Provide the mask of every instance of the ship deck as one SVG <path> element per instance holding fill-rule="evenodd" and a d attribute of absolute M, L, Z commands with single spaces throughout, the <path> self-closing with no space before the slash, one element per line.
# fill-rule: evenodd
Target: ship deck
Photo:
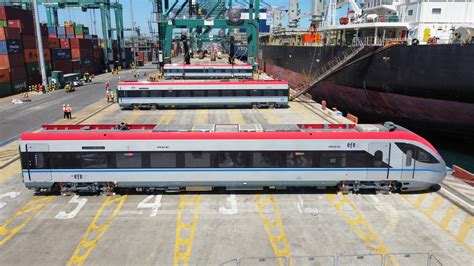
<path fill-rule="evenodd" d="M 21 180 L 19 160 L 15 159 L 18 142 L 14 141 L 0 148 L 3 168 L 0 183 L 0 254 L 2 264 L 95 264 L 228 265 L 336 265 L 382 265 L 383 260 L 393 265 L 437 265 L 471 265 L 474 249 L 474 237 L 472 209 L 462 207 L 448 195 L 441 192 L 405 194 L 356 194 L 344 195 L 325 190 L 297 189 L 286 191 L 249 191 L 237 193 L 201 192 L 114 195 L 110 196 L 36 196 L 25 188 Z M 293 102 L 286 109 L 177 109 L 121 111 L 117 104 L 109 104 L 103 98 L 73 113 L 74 120 L 56 120 L 55 124 L 113 124 L 124 122 L 131 124 L 296 124 L 351 123 L 331 110 L 322 110 L 321 105 L 306 99 Z M 109 75 L 97 79 L 117 79 Z M 0 102 L 0 113 L 7 109 Z M 148 71 L 145 66 L 139 72 Z"/>

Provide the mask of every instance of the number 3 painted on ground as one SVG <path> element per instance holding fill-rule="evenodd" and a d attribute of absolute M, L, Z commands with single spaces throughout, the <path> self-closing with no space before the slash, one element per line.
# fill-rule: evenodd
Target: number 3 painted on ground
<path fill-rule="evenodd" d="M 68 213 L 67 213 L 64 211 L 60 211 L 55 217 L 56 219 L 60 219 L 64 220 L 67 219 L 71 219 L 75 217 L 78 213 L 84 206 L 86 204 L 87 200 L 86 198 L 82 198 L 80 199 L 78 195 L 74 195 L 72 199 L 68 202 L 74 204 L 78 204 L 78 205 L 75 209 Z"/>

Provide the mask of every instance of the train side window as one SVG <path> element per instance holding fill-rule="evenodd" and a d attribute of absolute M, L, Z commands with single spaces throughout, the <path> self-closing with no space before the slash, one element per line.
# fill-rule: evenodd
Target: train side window
<path fill-rule="evenodd" d="M 150 167 L 155 168 L 176 168 L 177 164 L 176 153 L 172 152 L 154 152 L 150 154 Z"/>
<path fill-rule="evenodd" d="M 253 167 L 258 168 L 265 168 L 280 167 L 284 165 L 281 162 L 281 152 L 275 151 L 270 151 L 268 152 L 254 152 L 253 155 Z"/>
<path fill-rule="evenodd" d="M 149 91 L 150 95 L 150 97 L 162 97 L 161 93 L 162 94 L 160 90 L 151 90 L 153 91 Z"/>
<path fill-rule="evenodd" d="M 416 160 L 420 162 L 427 163 L 439 163 L 439 162 L 435 157 L 425 150 L 419 147 L 417 147 L 416 154 Z"/>
<path fill-rule="evenodd" d="M 141 168 L 142 166 L 142 154 L 139 152 L 117 152 L 116 154 L 115 152 L 116 166 L 118 168 Z"/>
<path fill-rule="evenodd" d="M 184 159 L 185 167 L 188 168 L 209 168 L 211 163 L 210 157 L 210 152 L 187 152 L 185 153 L 184 154 Z"/>
<path fill-rule="evenodd" d="M 126 98 L 127 97 L 142 97 L 142 91 L 129 91 L 128 90 Z"/>
<path fill-rule="evenodd" d="M 266 96 L 274 96 L 276 95 L 274 90 L 273 90 L 265 89 L 267 90 L 263 90 L 263 95 Z"/>
<path fill-rule="evenodd" d="M 248 90 L 235 90 L 235 96 L 241 96 L 239 97 L 248 96 Z"/>
<path fill-rule="evenodd" d="M 207 92 L 207 96 L 210 97 L 218 97 L 219 95 L 219 91 L 217 90 L 208 90 Z"/>
<path fill-rule="evenodd" d="M 331 151 L 329 152 L 323 152 L 321 153 L 320 166 L 324 168 L 331 168 L 346 167 L 346 154 L 345 152 Z"/>
<path fill-rule="evenodd" d="M 191 97 L 191 91 L 187 90 L 179 90 L 178 93 L 178 97 Z"/>
<path fill-rule="evenodd" d="M 194 90 L 193 93 L 193 97 L 206 97 L 206 91 L 204 90 Z"/>
<path fill-rule="evenodd" d="M 48 169 L 50 168 L 49 164 L 48 155 L 47 153 L 39 152 L 29 152 L 28 154 L 29 168 L 32 169 Z"/>
<path fill-rule="evenodd" d="M 81 161 L 80 154 L 76 153 L 63 152 L 60 152 L 56 153 L 51 153 L 50 156 L 51 165 L 51 169 L 81 169 Z"/>
<path fill-rule="evenodd" d="M 288 152 L 286 155 L 286 167 L 291 168 L 305 168 L 312 167 L 313 163 L 313 152 L 304 151 L 302 152 Z"/>
<path fill-rule="evenodd" d="M 373 166 L 376 167 L 382 167 L 383 163 L 383 152 L 379 150 L 378 150 L 374 153 Z"/>
<path fill-rule="evenodd" d="M 347 161 L 346 166 L 352 168 L 364 168 L 368 167 L 368 163 L 370 154 L 365 151 L 351 151 L 346 153 Z"/>
<path fill-rule="evenodd" d="M 281 90 L 276 90 L 276 96 L 288 96 L 288 90 L 283 90 L 279 89 Z"/>
<path fill-rule="evenodd" d="M 405 166 L 411 166 L 412 161 L 413 157 L 413 151 L 411 150 L 407 150 L 406 155 L 406 156 Z"/>
<path fill-rule="evenodd" d="M 224 97 L 230 97 L 234 96 L 233 90 L 221 90 L 221 96 Z"/>
<path fill-rule="evenodd" d="M 119 90 L 118 93 L 118 97 L 128 97 L 125 95 L 127 95 L 126 91 Z"/>
<path fill-rule="evenodd" d="M 165 90 L 167 91 L 163 91 L 163 96 L 161 97 L 176 97 L 176 91 L 170 90 Z"/>
<path fill-rule="evenodd" d="M 397 147 L 406 155 L 405 158 L 405 166 L 411 166 L 412 164 L 412 159 L 414 158 L 415 154 L 415 149 L 416 147 L 414 145 L 406 143 L 396 143 Z"/>
<path fill-rule="evenodd" d="M 98 152 L 96 153 L 82 153 L 81 156 L 81 162 L 82 168 L 87 169 L 100 169 L 107 168 L 108 164 L 107 155 L 107 153 L 101 152 L 103 153 Z"/>
<path fill-rule="evenodd" d="M 217 156 L 218 158 L 218 167 L 223 168 L 240 168 L 247 167 L 249 166 L 248 161 L 248 154 L 247 156 L 245 152 L 218 152 Z"/>
<path fill-rule="evenodd" d="M 253 96 L 254 97 L 258 96 L 262 96 L 263 94 L 262 90 L 250 90 L 249 92 L 249 96 Z"/>

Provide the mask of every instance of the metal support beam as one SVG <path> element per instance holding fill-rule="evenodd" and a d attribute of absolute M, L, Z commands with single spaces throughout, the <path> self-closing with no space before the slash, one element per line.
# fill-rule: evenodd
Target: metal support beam
<path fill-rule="evenodd" d="M 114 7 L 115 15 L 116 35 L 118 43 L 119 51 L 121 62 L 120 62 L 123 68 L 127 67 L 126 66 L 125 49 L 124 33 L 123 26 L 123 13 L 122 6 L 118 5 Z"/>

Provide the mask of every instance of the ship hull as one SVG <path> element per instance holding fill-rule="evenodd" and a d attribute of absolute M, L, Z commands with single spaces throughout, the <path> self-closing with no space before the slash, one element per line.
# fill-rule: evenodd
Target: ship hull
<path fill-rule="evenodd" d="M 458 46 L 447 46 L 442 46 L 406 47 L 408 46 L 393 47 L 381 53 L 371 56 L 336 73 L 311 88 L 310 93 L 315 101 L 326 100 L 330 107 L 335 107 L 344 112 L 349 112 L 359 117 L 360 121 L 371 123 L 375 122 L 392 121 L 409 128 L 452 133 L 465 136 L 474 136 L 474 45 Z M 263 48 L 263 67 L 266 72 L 276 78 L 288 80 L 291 87 L 296 88 L 305 82 L 318 68 L 338 53 L 337 48 L 311 47 L 268 46 Z M 363 55 L 374 51 L 374 47 L 367 47 L 360 53 Z"/>

